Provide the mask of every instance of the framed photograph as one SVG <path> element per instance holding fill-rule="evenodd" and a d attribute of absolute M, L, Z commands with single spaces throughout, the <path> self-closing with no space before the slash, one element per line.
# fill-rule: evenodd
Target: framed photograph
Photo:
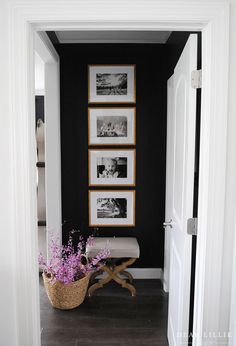
<path fill-rule="evenodd" d="M 135 186 L 135 168 L 136 164 L 135 159 L 136 149 L 116 150 L 104 150 L 89 150 L 89 186 L 95 186 L 99 185 L 106 186 Z"/>
<path fill-rule="evenodd" d="M 89 145 L 135 145 L 136 137 L 136 108 L 89 108 L 88 113 L 88 131 Z"/>
<path fill-rule="evenodd" d="M 89 65 L 88 70 L 89 74 L 88 79 L 88 99 L 89 103 L 136 103 L 135 69 L 135 65 Z"/>
<path fill-rule="evenodd" d="M 96 227 L 100 226 L 105 227 L 135 227 L 135 191 L 97 191 L 89 191 L 89 227 Z"/>

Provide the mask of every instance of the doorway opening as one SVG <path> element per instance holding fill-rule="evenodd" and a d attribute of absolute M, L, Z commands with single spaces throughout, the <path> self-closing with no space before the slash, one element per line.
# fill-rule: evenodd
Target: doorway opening
<path fill-rule="evenodd" d="M 139 196 L 137 208 L 136 230 L 129 230 L 124 236 L 128 236 L 130 232 L 138 238 L 143 256 L 138 264 L 138 268 L 133 268 L 137 278 L 142 274 L 147 280 L 161 279 L 162 268 L 164 267 L 164 233 L 162 227 L 165 217 L 166 144 L 167 112 L 167 81 L 173 73 L 177 63 L 190 34 L 189 32 L 160 32 L 162 43 L 151 42 L 145 43 L 145 38 L 141 37 L 142 42 L 114 43 L 114 36 L 111 40 L 111 33 L 107 32 L 108 37 L 103 34 L 105 42 L 73 42 L 75 34 L 66 31 L 56 35 L 54 32 L 47 32 L 60 58 L 61 116 L 60 124 L 61 128 L 62 188 L 62 222 L 66 221 L 62 233 L 64 243 L 67 239 L 69 231 L 73 228 L 82 229 L 82 233 L 86 235 L 88 231 L 87 209 L 88 175 L 88 132 L 87 111 L 89 106 L 87 99 L 88 76 L 87 69 L 89 64 L 127 64 L 136 63 L 136 86 L 137 100 L 135 105 L 136 109 L 136 173 L 137 177 L 136 192 Z M 99 235 L 119 236 L 120 229 L 105 230 L 101 227 L 98 231 Z M 160 244 L 160 249 L 151 249 L 150 244 Z M 164 289 L 168 291 L 168 279 L 164 284 Z M 80 40 L 84 40 L 83 32 L 79 32 Z M 90 40 L 94 41 L 93 35 L 90 31 Z M 155 209 L 155 204 L 159 206 L 158 213 Z M 148 34 L 149 39 L 154 40 L 155 35 L 151 38 Z M 101 33 L 96 34 L 101 38 Z M 58 37 L 62 40 L 60 44 Z M 70 35 L 73 39 L 69 39 Z"/>
<path fill-rule="evenodd" d="M 204 78 L 202 82 L 202 115 L 201 128 L 198 221 L 198 234 L 195 317 L 194 317 L 195 345 L 201 345 L 206 332 L 217 331 L 219 326 L 221 313 L 220 307 L 223 298 L 220 294 L 222 286 L 222 276 L 218 274 L 222 264 L 223 250 L 224 206 L 227 145 L 227 83 L 228 79 L 229 7 L 227 3 L 196 3 L 178 2 L 172 7 L 169 3 L 149 2 L 149 7 L 141 1 L 135 4 L 135 9 L 126 2 L 107 3 L 106 11 L 95 2 L 92 2 L 93 12 L 90 2 L 81 7 L 81 2 L 70 2 L 70 6 L 57 2 L 58 6 L 55 14 L 55 7 L 48 4 L 38 4 L 9 4 L 11 10 L 5 13 L 11 24 L 8 28 L 11 39 L 8 41 L 9 49 L 4 53 L 9 61 L 7 68 L 10 77 L 3 75 L 3 82 L 10 83 L 9 94 L 12 106 L 7 111 L 12 129 L 8 139 L 12 154 L 8 160 L 12 173 L 8 178 L 14 192 L 14 200 L 11 206 L 12 232 L 14 236 L 15 292 L 16 312 L 16 331 L 19 341 L 25 344 L 40 344 L 38 289 L 36 272 L 37 264 L 32 262 L 32 257 L 36 259 L 36 201 L 35 178 L 35 124 L 32 117 L 34 110 L 33 91 L 34 87 L 33 74 L 34 49 L 33 38 L 34 30 L 44 31 L 49 30 L 145 30 L 202 30 L 202 37 Z M 214 341 L 209 333 L 209 343 Z M 212 285 L 215 289 L 212 293 Z"/>

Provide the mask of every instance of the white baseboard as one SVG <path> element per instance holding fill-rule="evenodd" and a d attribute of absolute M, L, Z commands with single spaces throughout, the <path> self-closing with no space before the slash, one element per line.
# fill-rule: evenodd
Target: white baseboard
<path fill-rule="evenodd" d="M 162 279 L 163 275 L 163 271 L 162 268 L 131 268 L 125 270 L 130 273 L 133 277 L 135 279 Z M 100 279 L 104 275 L 106 274 L 102 274 L 96 277 Z"/>

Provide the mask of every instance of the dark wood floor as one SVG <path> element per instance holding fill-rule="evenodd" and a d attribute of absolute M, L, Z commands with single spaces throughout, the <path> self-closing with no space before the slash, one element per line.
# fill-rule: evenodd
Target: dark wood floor
<path fill-rule="evenodd" d="M 40 278 L 41 325 L 42 331 L 42 346 L 54 346 L 58 345 L 69 346 L 140 346 L 167 346 L 168 344 L 166 337 L 167 329 L 167 295 L 162 291 L 160 280 L 135 280 L 134 283 L 137 289 L 137 296 L 132 298 L 127 290 L 120 287 L 116 284 L 110 283 L 105 287 L 96 291 L 92 298 L 86 298 L 83 304 L 76 309 L 68 311 L 63 311 L 52 308 L 49 302 L 44 289 L 42 280 Z"/>

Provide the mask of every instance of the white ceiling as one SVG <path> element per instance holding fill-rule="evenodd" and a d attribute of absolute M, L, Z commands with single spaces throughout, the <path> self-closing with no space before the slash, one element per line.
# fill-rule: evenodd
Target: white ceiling
<path fill-rule="evenodd" d="M 165 44 L 171 33 L 170 31 L 56 31 L 56 35 L 60 43 L 121 43 L 158 43 Z"/>

